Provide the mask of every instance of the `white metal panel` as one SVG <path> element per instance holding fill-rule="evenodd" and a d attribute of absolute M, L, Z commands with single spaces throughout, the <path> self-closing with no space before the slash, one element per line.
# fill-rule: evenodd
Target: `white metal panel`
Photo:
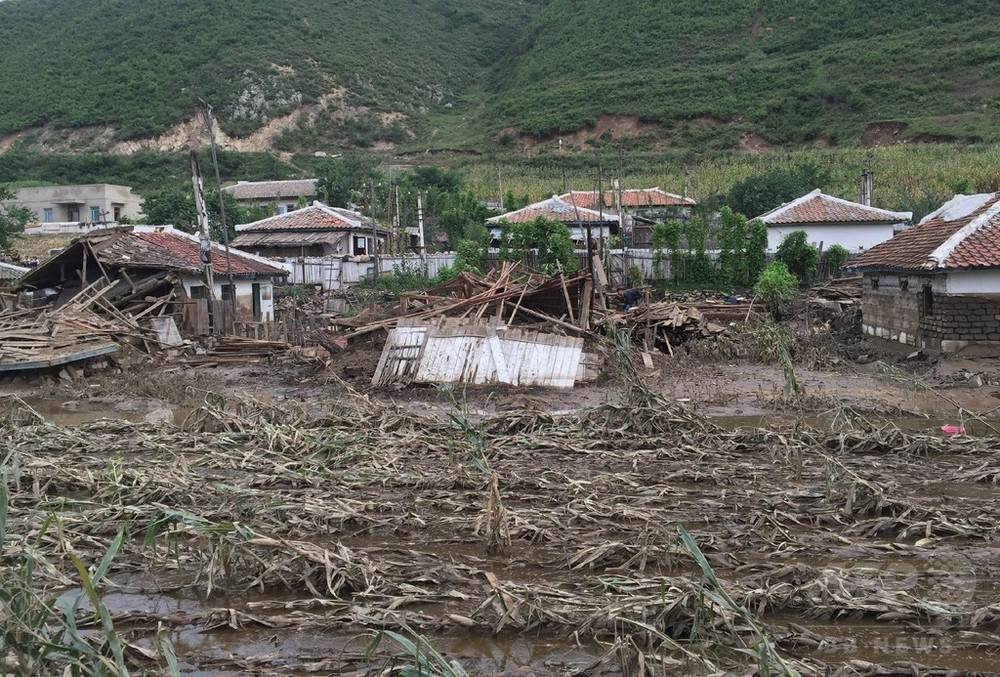
<path fill-rule="evenodd" d="M 373 379 L 373 385 L 384 385 L 391 382 L 450 383 L 482 384 L 499 383 L 528 386 L 571 387 L 575 384 L 582 354 L 583 339 L 507 329 L 497 331 L 490 325 L 480 322 L 446 320 L 434 325 L 402 325 L 391 331 Z"/>

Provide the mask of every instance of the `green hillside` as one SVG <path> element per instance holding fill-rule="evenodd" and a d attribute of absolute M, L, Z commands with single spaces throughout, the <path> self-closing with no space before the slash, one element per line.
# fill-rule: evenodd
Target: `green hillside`
<path fill-rule="evenodd" d="M 267 142 L 273 148 L 291 151 L 390 142 L 403 149 L 472 148 L 549 138 L 596 124 L 604 114 L 630 117 L 629 136 L 644 135 L 656 144 L 692 148 L 735 148 L 748 139 L 759 145 L 858 145 L 867 129 L 869 140 L 1000 140 L 1000 24 L 994 19 L 995 0 L 889 0 L 867 3 L 844 0 L 616 0 L 103 0 L 5 0 L 0 3 L 0 134 L 41 127 L 63 129 L 107 125 L 106 143 L 154 135 L 191 116 L 195 93 L 214 103 L 225 132 L 245 136 L 276 117 L 302 110 L 304 114 Z M 600 145 L 601 139 L 583 137 L 583 144 Z"/>
<path fill-rule="evenodd" d="M 998 105 L 1000 101 L 1000 31 L 994 0 L 885 0 L 863 4 L 852 0 L 713 0 L 617 0 L 553 0 L 534 19 L 529 32 L 495 75 L 502 93 L 492 118 L 495 124 L 539 135 L 570 131 L 594 122 L 600 114 L 624 114 L 667 125 L 666 133 L 684 145 L 707 141 L 734 146 L 740 132 L 754 132 L 773 144 L 795 144 L 817 140 L 855 145 L 868 122 L 895 121 L 910 123 L 904 134 L 998 139 Z"/>
<path fill-rule="evenodd" d="M 157 0 L 7 0 L 0 3 L 0 134 L 46 123 L 61 127 L 113 124 L 120 139 L 160 132 L 191 114 L 194 92 L 216 105 L 225 131 L 242 134 L 260 126 L 262 121 L 290 111 L 340 87 L 348 90 L 347 104 L 422 116 L 422 109 L 441 107 L 473 86 L 525 23 L 531 0 Z"/>

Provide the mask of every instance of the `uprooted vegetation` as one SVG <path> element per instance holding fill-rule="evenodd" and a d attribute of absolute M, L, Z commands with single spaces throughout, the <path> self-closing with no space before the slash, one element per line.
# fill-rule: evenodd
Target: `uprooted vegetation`
<path fill-rule="evenodd" d="M 344 389 L 319 420 L 247 400 L 228 404 L 213 396 L 180 427 L 100 421 L 69 429 L 46 422 L 22 405 L 12 406 L 0 420 L 9 501 L 0 571 L 8 581 L 26 555 L 34 564 L 31 588 L 40 599 L 53 599 L 81 588 L 74 557 L 100 581 L 107 619 L 83 603 L 72 616 L 79 633 L 112 626 L 120 644 L 92 639 L 101 655 L 139 669 L 168 665 L 175 649 L 181 669 L 382 674 L 441 655 L 476 674 L 528 664 L 543 674 L 714 674 L 724 670 L 813 675 L 939 674 L 917 664 L 991 665 L 1000 651 L 1000 611 L 991 595 L 997 579 L 996 528 L 1000 511 L 991 493 L 1000 477 L 993 441 L 911 436 L 893 427 L 873 429 L 846 415 L 835 432 L 758 430 L 727 432 L 653 395 L 627 370 L 622 401 L 564 417 L 527 411 L 474 422 L 458 407 L 449 419 L 423 417 L 378 404 Z M 832 619 L 862 624 L 878 637 L 903 635 L 917 647 L 946 644 L 958 654 L 862 649 Z M 419 656 L 393 656 L 387 642 L 365 651 L 366 639 L 383 629 Z M 531 647 L 497 656 L 483 647 Z M 44 671 L 64 666 L 51 654 Z"/>

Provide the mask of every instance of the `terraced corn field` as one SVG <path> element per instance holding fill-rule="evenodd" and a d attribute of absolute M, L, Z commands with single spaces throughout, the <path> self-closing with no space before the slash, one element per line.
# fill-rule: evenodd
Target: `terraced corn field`
<path fill-rule="evenodd" d="M 874 429 L 846 410 L 826 432 L 788 429 L 726 431 L 634 385 L 614 404 L 559 417 L 532 411 L 473 421 L 458 404 L 448 420 L 405 413 L 342 388 L 321 419 L 253 403 L 211 399 L 178 426 L 103 420 L 68 428 L 49 423 L 15 400 L 0 415 L 0 444 L 6 490 L 0 575 L 5 669 L 43 675 L 74 668 L 81 674 L 200 672 L 204 674 L 647 675 L 723 674 L 936 675 L 991 672 L 1000 662 L 999 456 L 995 439 L 914 436 L 891 426 Z"/>

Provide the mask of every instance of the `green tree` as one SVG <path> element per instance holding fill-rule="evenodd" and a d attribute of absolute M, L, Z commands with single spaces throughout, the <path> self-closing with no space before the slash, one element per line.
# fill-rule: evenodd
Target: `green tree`
<path fill-rule="evenodd" d="M 777 261 L 770 264 L 763 270 L 753 288 L 754 293 L 757 298 L 770 312 L 775 319 L 783 317 L 795 295 L 798 285 L 798 280 L 784 263 Z"/>
<path fill-rule="evenodd" d="M 832 176 L 830 170 L 808 163 L 789 168 L 773 168 L 762 174 L 750 177 L 734 185 L 725 198 L 724 203 L 730 206 L 733 211 L 756 217 L 817 188 L 823 188 L 831 182 Z"/>
<path fill-rule="evenodd" d="M 686 281 L 696 284 L 707 284 L 712 282 L 713 276 L 712 265 L 706 250 L 707 228 L 703 220 L 697 217 L 690 220 L 686 225 L 684 230 L 688 246 L 688 255 L 689 265 L 687 270 Z"/>
<path fill-rule="evenodd" d="M 29 208 L 10 202 L 16 198 L 14 191 L 4 187 L 0 187 L 0 252 L 6 252 L 10 250 L 14 240 L 20 236 L 24 229 L 25 225 L 35 219 L 36 215 Z"/>
<path fill-rule="evenodd" d="M 504 260 L 521 260 L 532 250 L 537 250 L 538 268 L 551 275 L 558 272 L 573 273 L 579 269 L 579 263 L 569 229 L 564 223 L 539 217 L 532 221 L 520 223 L 503 222 L 501 226 L 502 230 L 502 250 L 501 255 Z"/>
<path fill-rule="evenodd" d="M 798 278 L 801 284 L 808 284 L 816 272 L 820 253 L 816 247 L 808 243 L 806 231 L 798 230 L 790 233 L 784 237 L 777 250 L 776 260 L 786 265 L 788 270 Z"/>
<path fill-rule="evenodd" d="M 767 251 L 768 239 L 766 223 L 757 219 L 748 224 L 749 238 L 747 246 L 747 267 L 751 286 L 755 283 L 767 264 Z"/>
<path fill-rule="evenodd" d="M 734 287 L 741 287 L 747 284 L 748 280 L 747 249 L 747 218 L 742 214 L 734 211 L 727 206 L 722 208 L 720 215 L 719 241 L 720 253 L 718 264 L 720 274 L 723 280 Z"/>
<path fill-rule="evenodd" d="M 841 245 L 837 244 L 833 244 L 826 250 L 826 260 L 832 277 L 839 277 L 841 269 L 850 257 L 849 251 Z"/>
<path fill-rule="evenodd" d="M 185 187 L 175 187 L 161 190 L 146 196 L 143 205 L 143 222 L 147 224 L 160 225 L 171 225 L 190 234 L 197 231 L 197 213 L 193 190 Z M 235 225 L 260 219 L 271 215 L 270 211 L 244 207 L 238 203 L 231 193 L 223 192 L 228 234 L 231 240 L 235 235 Z M 221 219 L 221 211 L 218 191 L 209 191 L 205 197 L 212 240 L 218 241 L 222 240 Z"/>
<path fill-rule="evenodd" d="M 371 190 L 366 187 L 384 182 L 382 176 L 362 156 L 349 156 L 344 158 L 332 159 L 322 163 L 317 168 L 317 193 L 322 201 L 331 206 L 348 208 L 355 202 L 366 204 L 370 201 Z"/>

